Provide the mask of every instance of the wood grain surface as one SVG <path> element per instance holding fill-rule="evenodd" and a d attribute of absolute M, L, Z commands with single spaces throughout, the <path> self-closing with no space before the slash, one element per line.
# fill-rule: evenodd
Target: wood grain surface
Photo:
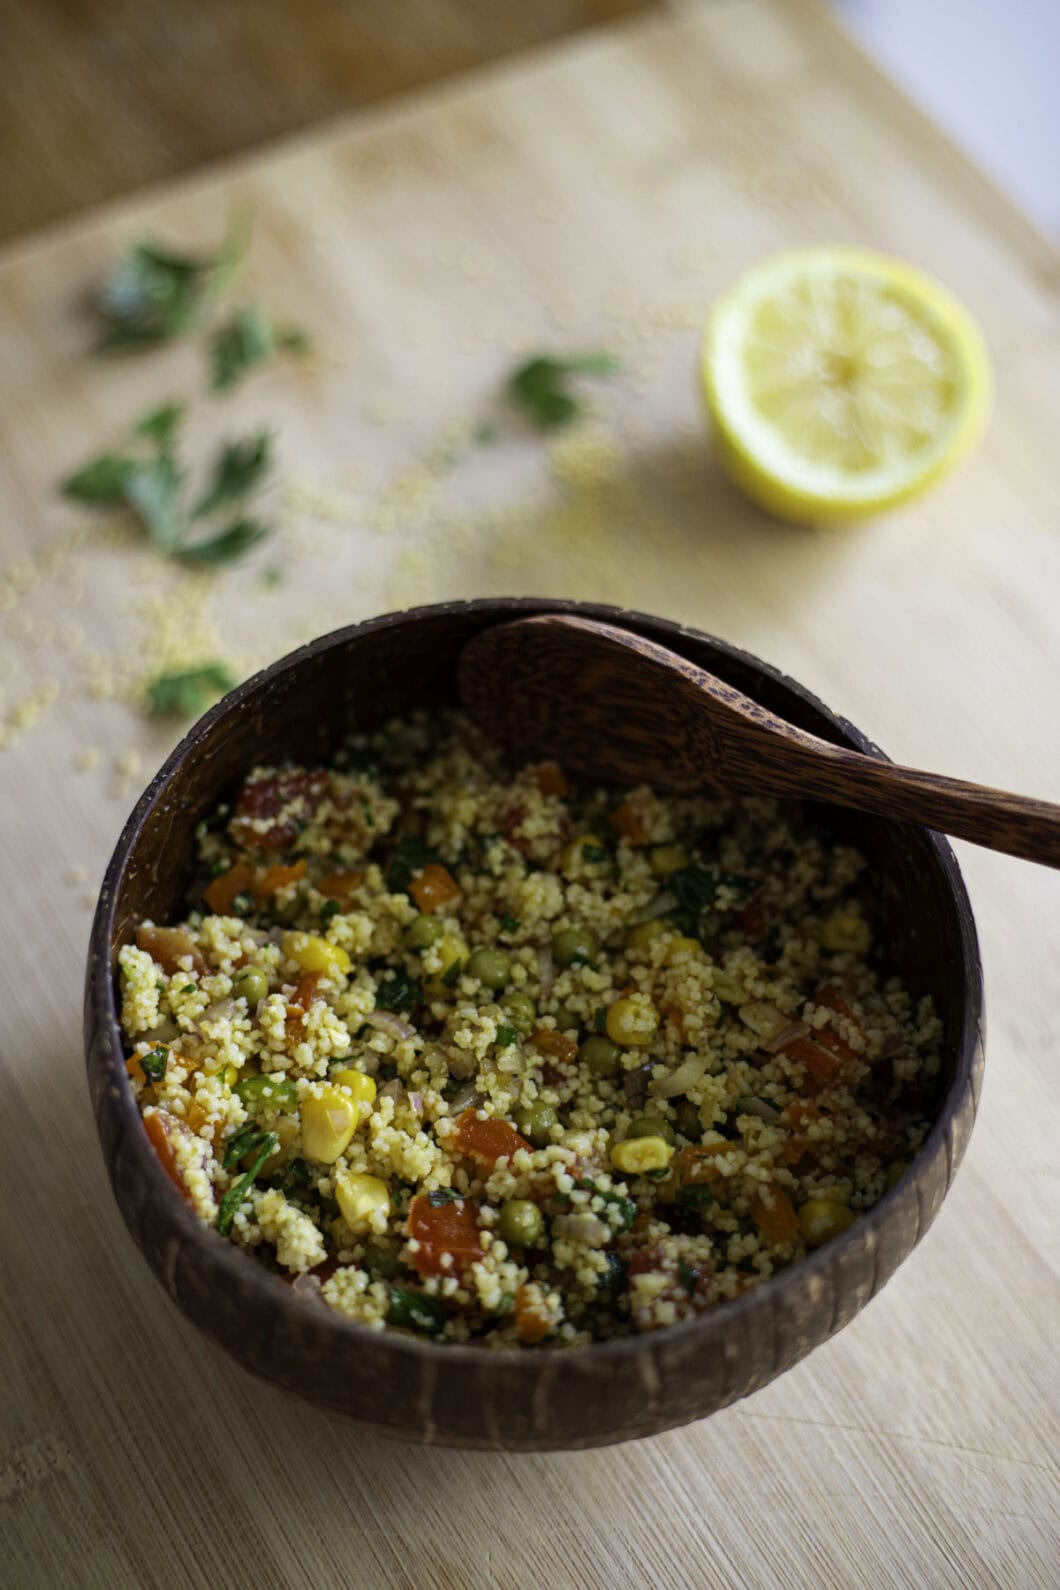
<path fill-rule="evenodd" d="M 6 239 L 129 191 L 364 105 L 644 7 L 652 0 L 400 0 L 170 0 L 0 0 L 0 239 Z"/>
<path fill-rule="evenodd" d="M 0 1425 L 0 1514 L 6 1582 L 21 1586 L 348 1585 L 363 1587 L 1052 1585 L 1059 1560 L 1056 1469 L 1058 891 L 1054 874 L 960 846 L 983 944 L 988 1014 L 986 1089 L 965 1164 L 933 1230 L 869 1310 L 789 1375 L 704 1424 L 604 1452 L 523 1458 L 408 1450 L 370 1437 L 245 1377 L 172 1311 L 127 1237 L 110 1198 L 85 1093 L 78 1006 L 92 892 L 129 807 L 175 735 L 138 717 L 131 701 L 160 657 L 222 654 L 244 669 L 338 623 L 422 599 L 509 592 L 595 597 L 697 624 L 759 653 L 804 682 L 904 762 L 1060 798 L 1056 730 L 1060 538 L 1057 257 L 1035 233 L 808 5 L 722 0 L 617 24 L 23 242 L 0 255 L 0 657 L 6 992 L 0 1066 L 0 1343 L 6 1378 Z M 771 524 L 727 489 L 705 441 L 694 380 L 697 322 L 734 273 L 778 246 L 833 240 L 899 252 L 947 280 L 981 322 L 997 367 L 996 413 L 983 447 L 936 493 L 858 531 L 818 535 Z M 277 313 L 307 322 L 322 349 L 313 369 L 267 371 L 226 401 L 196 398 L 188 452 L 262 422 L 276 427 L 282 462 L 274 543 L 211 582 L 163 568 L 127 529 L 98 527 L 55 499 L 54 483 L 163 397 L 203 392 L 198 345 L 123 363 L 90 361 L 79 299 L 120 248 L 146 233 L 206 244 L 240 203 L 257 212 L 249 285 Z M 603 347 L 623 355 L 625 375 L 593 389 L 587 424 L 547 445 L 504 414 L 495 394 L 515 358 L 530 351 Z M 500 432 L 491 446 L 473 440 L 487 416 Z"/>

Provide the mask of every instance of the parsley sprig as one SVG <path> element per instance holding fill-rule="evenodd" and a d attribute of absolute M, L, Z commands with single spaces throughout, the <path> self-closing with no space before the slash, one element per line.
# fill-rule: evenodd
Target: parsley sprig
<path fill-rule="evenodd" d="M 537 428 L 547 430 L 562 427 L 580 415 L 585 407 L 570 389 L 571 378 L 576 376 L 609 377 L 620 372 L 621 366 L 616 357 L 604 350 L 560 357 L 537 355 L 519 366 L 509 377 L 507 390 L 511 400 Z"/>
<path fill-rule="evenodd" d="M 250 1166 L 223 1196 L 219 1205 L 216 1228 L 222 1235 L 227 1235 L 245 1197 L 265 1162 L 279 1146 L 279 1138 L 275 1132 L 262 1132 L 248 1124 L 235 1132 L 228 1142 L 223 1162 L 225 1169 L 230 1169 L 253 1154 Z"/>

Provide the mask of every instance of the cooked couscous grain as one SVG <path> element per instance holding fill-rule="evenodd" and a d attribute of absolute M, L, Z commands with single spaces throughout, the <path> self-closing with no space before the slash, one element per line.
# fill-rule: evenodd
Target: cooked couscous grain
<path fill-rule="evenodd" d="M 174 928 L 145 922 L 120 955 L 124 1028 L 133 1047 L 127 1065 L 149 1136 L 166 1170 L 199 1215 L 305 1294 L 364 1324 L 501 1347 L 582 1344 L 671 1324 L 730 1299 L 845 1230 L 895 1182 L 926 1132 L 925 1101 L 939 1066 L 940 1025 L 928 999 L 916 1001 L 872 965 L 872 923 L 858 892 L 861 857 L 803 825 L 774 801 L 660 796 L 645 787 L 620 794 L 578 786 L 554 763 L 510 773 L 462 720 L 414 718 L 351 745 L 331 769 L 255 768 L 235 800 L 199 827 L 200 872 L 187 922 Z"/>

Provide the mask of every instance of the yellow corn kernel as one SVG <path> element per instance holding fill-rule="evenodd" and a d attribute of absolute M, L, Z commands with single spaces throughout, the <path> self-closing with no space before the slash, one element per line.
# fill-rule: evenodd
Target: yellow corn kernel
<path fill-rule="evenodd" d="M 390 1200 L 387 1185 L 380 1179 L 372 1175 L 344 1170 L 336 1173 L 334 1182 L 336 1199 L 341 1213 L 348 1226 L 355 1233 L 381 1228 L 390 1212 Z"/>
<path fill-rule="evenodd" d="M 665 964 L 669 967 L 674 966 L 677 962 L 701 955 L 702 948 L 698 940 L 690 937 L 677 935 L 667 944 L 665 954 Z"/>
<path fill-rule="evenodd" d="M 824 1244 L 848 1229 L 856 1217 L 851 1209 L 838 1201 L 826 1198 L 811 1198 L 801 1205 L 798 1212 L 800 1230 L 807 1246 L 813 1248 Z"/>
<path fill-rule="evenodd" d="M 665 876 L 689 866 L 690 854 L 682 846 L 675 844 L 662 844 L 652 847 L 650 854 L 650 864 L 653 872 L 658 876 Z"/>
<path fill-rule="evenodd" d="M 625 948 L 628 954 L 649 957 L 652 944 L 658 939 L 672 937 L 676 934 L 673 926 L 664 917 L 637 924 L 625 934 Z"/>
<path fill-rule="evenodd" d="M 305 1099 L 301 1108 L 302 1149 L 307 1157 L 322 1163 L 332 1163 L 338 1159 L 350 1142 L 360 1117 L 359 1105 L 348 1095 L 335 1087 L 326 1087 L 319 1093 Z"/>
<path fill-rule="evenodd" d="M 566 877 L 590 877 L 600 875 L 608 870 L 610 863 L 607 848 L 598 835 L 588 832 L 579 835 L 565 847 L 560 856 L 560 869 Z"/>
<path fill-rule="evenodd" d="M 818 941 L 822 949 L 833 953 L 846 952 L 860 957 L 867 954 L 871 946 L 871 931 L 866 919 L 852 912 L 837 912 L 825 919 L 818 931 Z"/>
<path fill-rule="evenodd" d="M 627 1175 L 639 1175 L 666 1168 L 676 1150 L 660 1136 L 648 1136 L 622 1141 L 611 1149 L 610 1160 L 613 1168 Z"/>
<path fill-rule="evenodd" d="M 626 1046 L 640 1046 L 650 1044 L 659 1026 L 659 1013 L 652 1004 L 641 996 L 619 998 L 608 1008 L 605 1024 L 607 1036 L 614 1042 Z"/>
<path fill-rule="evenodd" d="M 284 955 L 295 961 L 303 972 L 330 975 L 349 972 L 351 968 L 350 958 L 344 949 L 319 936 L 293 930 L 284 935 L 282 946 Z"/>
<path fill-rule="evenodd" d="M 456 962 L 463 971 L 469 957 L 468 946 L 460 936 L 454 933 L 447 932 L 423 954 L 424 969 L 431 974 L 431 980 L 426 983 L 426 992 L 433 997 L 444 997 L 451 992 L 452 984 L 455 979 L 452 969 Z M 448 973 L 451 981 L 447 983 L 445 979 Z"/>
<path fill-rule="evenodd" d="M 369 1105 L 376 1099 L 377 1087 L 373 1078 L 354 1068 L 344 1068 L 330 1074 L 330 1081 L 349 1090 L 357 1103 L 361 1105 Z M 368 1111 L 361 1111 L 362 1119 Z"/>

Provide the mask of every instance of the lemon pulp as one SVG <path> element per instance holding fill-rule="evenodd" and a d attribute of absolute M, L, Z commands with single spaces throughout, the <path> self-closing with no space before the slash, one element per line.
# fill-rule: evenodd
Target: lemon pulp
<path fill-rule="evenodd" d="M 975 441 L 985 420 L 991 386 L 988 357 L 978 332 L 961 304 L 930 278 L 904 263 L 857 249 L 820 249 L 782 254 L 744 275 L 714 309 L 704 339 L 703 375 L 708 407 L 720 437 L 722 460 L 737 485 L 768 510 L 797 521 L 858 517 L 915 495 L 955 463 Z"/>

